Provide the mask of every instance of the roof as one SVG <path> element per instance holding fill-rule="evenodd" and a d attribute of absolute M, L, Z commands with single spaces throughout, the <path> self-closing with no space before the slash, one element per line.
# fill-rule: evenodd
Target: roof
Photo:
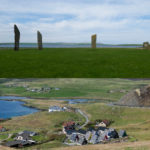
<path fill-rule="evenodd" d="M 23 137 L 24 140 L 31 140 L 31 136 L 37 135 L 36 134 L 36 132 L 28 131 L 24 131 L 19 133 L 18 133 L 16 137 L 16 138 L 20 136 Z"/>
<path fill-rule="evenodd" d="M 51 106 L 50 109 L 60 109 L 62 107 L 56 106 Z"/>
<path fill-rule="evenodd" d="M 21 136 L 23 139 L 24 140 L 31 140 L 31 139 L 30 135 L 26 133 L 21 133 L 23 134 L 19 134 L 15 137 L 17 138 Z"/>
<path fill-rule="evenodd" d="M 109 129 L 105 127 L 104 127 L 100 127 L 96 130 L 99 131 L 97 130 L 101 130 L 104 131 Z"/>
<path fill-rule="evenodd" d="M 70 140 L 74 142 L 76 141 L 77 135 L 76 134 L 72 134 L 70 137 Z"/>
<path fill-rule="evenodd" d="M 102 122 L 106 124 L 106 126 L 110 125 L 110 121 L 108 120 L 102 120 Z"/>
<path fill-rule="evenodd" d="M 81 137 L 79 138 L 79 142 L 82 146 L 83 145 L 87 144 L 87 140 L 83 137 Z"/>
<path fill-rule="evenodd" d="M 21 132 L 23 133 L 28 134 L 31 136 L 36 134 L 36 132 L 30 131 L 25 130 L 25 131 Z"/>
<path fill-rule="evenodd" d="M 73 133 L 77 131 L 73 130 L 66 130 L 67 135 L 71 135 Z"/>
<path fill-rule="evenodd" d="M 120 136 L 118 137 L 123 137 L 127 136 L 127 134 L 125 130 L 120 130 L 118 134 Z"/>
<path fill-rule="evenodd" d="M 113 139 L 118 138 L 119 138 L 119 136 L 116 130 L 110 132 L 107 134 L 111 137 L 109 138 L 115 138 Z"/>
<path fill-rule="evenodd" d="M 91 138 L 90 143 L 95 144 L 97 143 L 98 135 L 96 135 L 94 134 Z"/>
<path fill-rule="evenodd" d="M 63 110 L 63 108 L 58 106 L 52 106 L 48 109 L 57 110 Z"/>
<path fill-rule="evenodd" d="M 79 129 L 77 132 L 81 134 L 86 134 L 86 131 L 82 129 Z"/>
<path fill-rule="evenodd" d="M 75 122 L 73 121 L 69 121 L 71 122 L 67 122 L 63 123 L 63 125 L 64 127 L 73 126 L 75 125 Z"/>
<path fill-rule="evenodd" d="M 17 141 L 10 141 L 5 143 L 4 145 L 10 147 L 19 147 L 21 145 L 22 146 L 29 145 L 33 144 L 33 142 L 27 141 L 15 140 Z"/>
<path fill-rule="evenodd" d="M 92 127 L 91 127 L 86 131 L 92 131 L 96 129 Z"/>

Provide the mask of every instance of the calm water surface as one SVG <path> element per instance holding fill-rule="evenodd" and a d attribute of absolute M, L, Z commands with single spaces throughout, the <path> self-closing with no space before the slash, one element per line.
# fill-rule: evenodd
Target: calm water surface
<path fill-rule="evenodd" d="M 14 100 L 21 99 L 25 99 L 25 97 L 17 97 L 11 96 L 13 97 L 9 96 L 0 96 L 0 118 L 10 118 L 20 116 L 31 114 L 39 111 L 36 109 L 23 106 L 24 102 L 17 101 Z M 6 100 L 13 100 L 15 101 L 4 101 Z"/>
<path fill-rule="evenodd" d="M 90 48 L 91 46 L 91 44 L 77 44 L 69 43 L 71 44 L 67 43 L 57 43 L 59 44 L 55 43 L 44 43 L 43 46 L 45 48 Z M 143 46 L 131 46 L 133 45 L 127 46 L 111 45 L 105 45 L 97 44 L 97 47 L 102 48 L 106 48 L 104 47 L 111 48 L 136 48 L 140 47 L 139 48 Z M 37 44 L 36 43 L 30 44 L 32 43 L 26 44 L 21 43 L 20 46 L 22 48 L 37 48 Z M 0 47 L 3 48 L 13 48 L 14 46 L 14 44 L 12 43 L 8 44 L 0 44 Z"/>

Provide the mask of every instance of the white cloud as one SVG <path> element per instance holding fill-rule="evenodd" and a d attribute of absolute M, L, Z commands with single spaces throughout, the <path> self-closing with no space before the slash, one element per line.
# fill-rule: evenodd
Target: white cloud
<path fill-rule="evenodd" d="M 21 42 L 36 42 L 36 31 L 39 30 L 43 33 L 44 42 L 90 42 L 90 37 L 92 33 L 97 33 L 99 38 L 98 42 L 113 43 L 141 43 L 150 39 L 150 35 L 148 33 L 150 30 L 149 26 L 150 20 L 150 10 L 149 8 L 150 4 L 150 0 L 84 0 L 54 0 L 43 0 L 45 1 L 37 0 L 0 0 L 0 42 L 13 42 L 13 24 L 17 24 L 20 29 L 21 33 Z"/>

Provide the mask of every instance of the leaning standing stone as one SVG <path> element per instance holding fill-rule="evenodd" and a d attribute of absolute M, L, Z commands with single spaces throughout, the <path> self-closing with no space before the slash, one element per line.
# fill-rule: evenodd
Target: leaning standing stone
<path fill-rule="evenodd" d="M 42 41 L 42 34 L 38 31 L 37 30 L 37 35 L 38 47 L 39 50 L 42 50 L 43 46 Z"/>
<path fill-rule="evenodd" d="M 14 29 L 15 37 L 15 41 L 14 50 L 17 51 L 19 50 L 19 46 L 20 38 L 20 32 L 17 26 L 15 25 L 14 24 Z"/>
<path fill-rule="evenodd" d="M 91 40 L 91 46 L 92 48 L 96 48 L 96 44 L 97 36 L 96 34 L 94 35 L 92 35 Z"/>

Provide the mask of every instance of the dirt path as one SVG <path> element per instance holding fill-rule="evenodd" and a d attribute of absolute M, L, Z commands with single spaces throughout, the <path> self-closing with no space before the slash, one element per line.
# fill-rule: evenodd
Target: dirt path
<path fill-rule="evenodd" d="M 3 141 L 0 141 L 1 144 L 2 142 L 9 139 L 10 137 L 11 139 L 12 134 L 9 134 L 7 138 L 2 140 Z"/>
<path fill-rule="evenodd" d="M 2 146 L 1 146 L 0 144 L 0 150 L 16 150 L 8 147 Z"/>
<path fill-rule="evenodd" d="M 89 123 L 89 119 L 87 115 L 88 114 L 86 114 L 79 109 L 75 110 L 82 115 L 85 119 L 86 120 L 84 124 L 78 128 L 80 129 L 84 127 Z"/>
<path fill-rule="evenodd" d="M 67 148 L 63 147 L 65 148 L 59 148 L 59 150 L 125 150 L 127 148 L 134 148 L 134 150 L 144 150 L 145 147 L 145 150 L 146 150 L 150 149 L 150 141 L 141 141 L 139 142 L 132 142 L 122 143 L 106 144 L 93 145 L 79 146 L 65 147 Z M 57 149 L 52 149 L 54 150 L 58 149 L 56 148 Z"/>

